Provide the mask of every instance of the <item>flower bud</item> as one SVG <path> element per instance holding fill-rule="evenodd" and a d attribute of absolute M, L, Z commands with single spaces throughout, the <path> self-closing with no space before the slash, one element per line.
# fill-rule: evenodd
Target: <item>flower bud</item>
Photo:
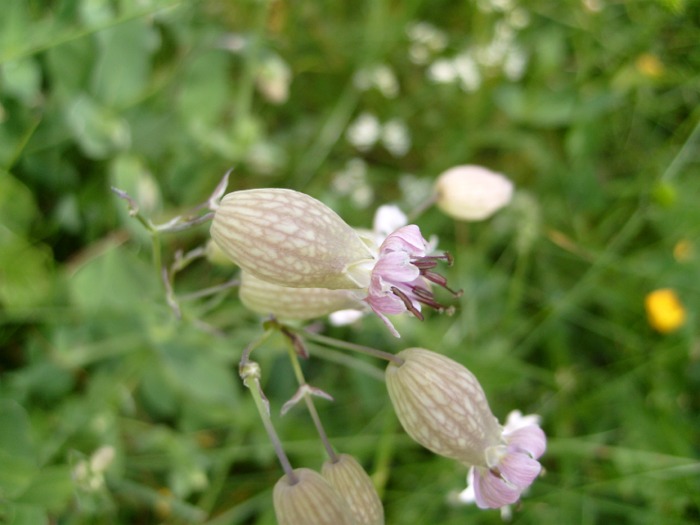
<path fill-rule="evenodd" d="M 215 266 L 230 267 L 234 267 L 235 263 L 228 257 L 213 239 L 209 239 L 206 244 L 205 249 L 205 256 L 208 261 Z"/>
<path fill-rule="evenodd" d="M 511 201 L 513 190 L 513 183 L 503 175 L 479 166 L 471 165 L 464 165 L 451 168 L 440 175 L 436 181 L 437 205 L 443 212 L 454 219 L 472 221 L 478 221 L 488 218 Z"/>
<path fill-rule="evenodd" d="M 371 479 L 359 463 L 351 456 L 347 454 L 340 454 L 335 463 L 329 460 L 324 463 L 321 474 L 347 502 L 359 525 L 384 525 L 384 512 L 382 504 Z"/>
<path fill-rule="evenodd" d="M 485 449 L 499 444 L 501 429 L 490 409 L 484 393 L 475 376 L 462 365 L 440 354 L 420 348 L 410 348 L 399 353 L 398 357 L 404 360 L 403 364 L 390 363 L 386 371 L 386 382 L 390 398 L 404 430 L 416 441 L 433 452 L 456 460 L 466 465 L 486 465 Z"/>
<path fill-rule="evenodd" d="M 297 480 L 293 484 L 286 474 L 274 485 L 273 498 L 276 517 L 279 525 L 358 525 L 354 518 L 347 504 L 330 484 L 318 473 L 309 469 L 302 468 L 293 470 Z"/>
<path fill-rule="evenodd" d="M 273 315 L 280 320 L 307 320 L 325 316 L 338 310 L 363 308 L 361 291 L 353 290 L 334 290 L 323 288 L 298 288 L 286 287 L 264 281 L 245 271 L 241 271 L 239 295 L 241 301 L 248 309 L 263 315 Z"/>
<path fill-rule="evenodd" d="M 211 228 L 211 235 L 226 254 L 244 270 L 265 281 L 283 286 L 305 288 L 349 289 L 367 287 L 369 278 L 367 269 L 362 267 L 373 260 L 372 253 L 356 232 L 332 210 L 319 201 L 307 195 L 288 189 L 269 188 L 233 192 L 224 196 L 215 214 Z"/>

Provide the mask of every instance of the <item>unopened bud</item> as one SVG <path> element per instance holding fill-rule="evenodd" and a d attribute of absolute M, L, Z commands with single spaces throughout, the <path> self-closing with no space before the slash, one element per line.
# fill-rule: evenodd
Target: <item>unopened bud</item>
<path fill-rule="evenodd" d="M 358 525 L 354 518 L 347 504 L 330 484 L 318 473 L 309 469 L 301 468 L 294 470 L 295 480 L 291 480 L 288 475 L 283 476 L 274 487 L 273 498 L 275 512 L 279 525 Z"/>
<path fill-rule="evenodd" d="M 488 218 L 511 201 L 513 190 L 513 183 L 503 175 L 480 166 L 470 165 L 464 165 L 451 168 L 440 175 L 436 182 L 436 204 L 447 215 L 458 220 L 477 221 Z"/>
<path fill-rule="evenodd" d="M 349 289 L 367 287 L 370 274 L 364 266 L 374 258 L 369 249 L 354 230 L 341 219 L 335 212 L 316 199 L 302 193 L 286 189 L 268 188 L 233 192 L 224 196 L 215 214 L 211 230 L 212 236 L 225 253 L 244 270 L 265 281 L 284 286 L 307 288 Z"/>
<path fill-rule="evenodd" d="M 280 320 L 307 320 L 322 317 L 336 311 L 345 309 L 360 308 L 362 303 L 357 291 L 349 290 L 334 290 L 323 288 L 298 288 L 286 287 L 264 281 L 246 271 L 242 271 L 239 295 L 242 302 L 249 310 L 265 315 L 273 315 Z"/>
<path fill-rule="evenodd" d="M 466 465 L 485 465 L 485 450 L 500 443 L 500 426 L 491 411 L 482 388 L 474 375 L 462 365 L 440 354 L 422 348 L 410 348 L 399 353 L 398 357 L 404 360 L 403 364 L 390 363 L 386 371 L 386 382 L 390 398 L 403 428 L 413 439 L 434 453 L 457 460 Z"/>
<path fill-rule="evenodd" d="M 205 249 L 205 256 L 210 263 L 217 266 L 230 267 L 236 266 L 235 264 L 224 252 L 213 239 L 209 239 L 206 244 Z"/>
<path fill-rule="evenodd" d="M 359 525 L 384 525 L 384 510 L 378 494 L 371 479 L 359 463 L 351 456 L 347 454 L 340 454 L 335 463 L 329 460 L 325 462 L 322 468 L 322 475 L 347 502 Z"/>

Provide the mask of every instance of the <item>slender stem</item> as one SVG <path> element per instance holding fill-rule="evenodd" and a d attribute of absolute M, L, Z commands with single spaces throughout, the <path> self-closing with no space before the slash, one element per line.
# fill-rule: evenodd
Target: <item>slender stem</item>
<path fill-rule="evenodd" d="M 213 295 L 219 292 L 233 288 L 240 285 L 240 281 L 237 277 L 221 284 L 199 290 L 188 294 L 184 294 L 179 297 L 179 301 L 184 301 L 193 300 L 208 296 Z"/>
<path fill-rule="evenodd" d="M 437 194 L 433 193 L 422 202 L 417 205 L 408 215 L 408 219 L 409 223 L 413 223 L 416 219 L 436 202 L 437 198 Z"/>
<path fill-rule="evenodd" d="M 338 457 L 331 445 L 310 394 L 304 393 L 304 401 L 326 451 L 329 457 L 333 463 L 337 462 Z M 307 384 L 296 352 L 291 343 L 289 344 L 289 354 L 296 379 L 301 387 Z"/>
<path fill-rule="evenodd" d="M 299 480 L 294 472 L 290 462 L 283 449 L 281 441 L 272 423 L 269 411 L 269 407 L 264 396 L 260 383 L 259 378 L 254 376 L 248 376 L 243 379 L 244 384 L 250 390 L 260 417 L 280 463 L 291 484 L 296 484 Z M 252 361 L 249 365 L 253 364 Z"/>
<path fill-rule="evenodd" d="M 304 337 L 322 345 L 329 346 L 361 353 L 389 361 L 399 366 L 403 365 L 404 360 L 393 354 L 369 347 L 347 342 L 313 333 L 307 330 L 304 330 Z"/>
<path fill-rule="evenodd" d="M 254 349 L 262 343 L 270 334 L 272 330 L 266 330 L 262 335 L 249 344 L 243 352 L 239 366 L 239 374 L 244 384 L 249 390 L 253 398 L 260 417 L 280 463 L 288 478 L 290 484 L 295 484 L 299 481 L 292 467 L 290 462 L 283 449 L 281 441 L 272 423 L 270 415 L 269 404 L 260 385 L 260 381 L 261 371 L 260 367 L 256 362 L 250 361 L 250 355 Z"/>
<path fill-rule="evenodd" d="M 157 273 L 160 275 L 162 271 L 162 267 L 161 244 L 159 234 L 156 230 L 151 230 L 152 249 L 153 263 Z"/>

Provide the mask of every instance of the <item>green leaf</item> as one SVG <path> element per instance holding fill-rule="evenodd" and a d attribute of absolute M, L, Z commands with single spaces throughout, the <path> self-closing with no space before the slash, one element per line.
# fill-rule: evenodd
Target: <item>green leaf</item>
<path fill-rule="evenodd" d="M 13 499 L 21 494 L 30 484 L 38 469 L 28 416 L 21 406 L 9 400 L 0 400 L 0 500 Z"/>
<path fill-rule="evenodd" d="M 8 507 L 8 525 L 49 525 L 50 522 L 46 512 L 42 507 L 36 505 L 14 504 L 10 504 Z"/>
<path fill-rule="evenodd" d="M 180 334 L 167 341 L 160 346 L 164 364 L 170 379 L 178 388 L 182 392 L 189 396 L 193 396 L 202 401 L 209 402 L 231 403 L 236 397 L 232 374 L 226 365 L 220 362 L 220 359 L 210 353 L 203 353 L 200 344 L 204 342 L 199 338 L 188 337 Z"/>
<path fill-rule="evenodd" d="M 74 98 L 67 108 L 66 113 L 66 121 L 75 139 L 89 158 L 102 159 L 117 151 L 127 148 L 130 143 L 130 130 L 127 122 L 111 110 L 101 105 L 86 94 L 81 94 Z"/>
<path fill-rule="evenodd" d="M 136 311 L 143 301 L 153 294 L 159 284 L 155 273 L 151 273 L 149 267 L 125 249 L 120 249 L 115 241 L 107 246 L 99 253 L 82 265 L 70 279 L 69 283 L 70 291 L 74 304 L 86 311 L 114 310 L 125 311 Z"/>
<path fill-rule="evenodd" d="M 22 495 L 18 498 L 17 502 L 33 505 L 39 505 L 50 511 L 57 512 L 61 512 L 70 501 L 74 490 L 74 486 L 71 476 L 71 470 L 69 465 L 54 465 L 42 469 L 39 474 L 35 477 Z"/>
<path fill-rule="evenodd" d="M 102 31 L 97 35 L 100 46 L 100 52 L 92 73 L 92 91 L 97 98 L 110 107 L 119 108 L 136 100 L 146 89 L 150 72 L 150 65 L 151 53 L 157 43 L 156 36 L 151 27 L 147 26 L 147 19 L 137 19 Z"/>
<path fill-rule="evenodd" d="M 5 92 L 21 100 L 25 105 L 30 106 L 37 103 L 41 92 L 41 71 L 36 61 L 30 57 L 7 62 L 2 65 L 1 74 L 2 85 Z"/>
<path fill-rule="evenodd" d="M 5 173 L 0 175 L 0 224 L 4 225 L 18 235 L 24 234 L 38 213 L 34 199 L 30 190 L 21 182 L 9 174 Z"/>
<path fill-rule="evenodd" d="M 53 256 L 49 247 L 42 244 L 31 244 L 24 238 L 16 235 L 0 224 L 0 278 L 0 303 L 3 303 L 8 312 L 17 311 L 44 304 L 51 292 L 53 284 L 52 275 Z"/>
<path fill-rule="evenodd" d="M 576 100 L 573 93 L 561 92 L 551 92 L 536 90 L 528 91 L 516 86 L 504 86 L 496 91 L 494 95 L 496 104 L 513 120 L 544 127 L 553 127 L 565 125 L 571 121 L 576 107 Z"/>
<path fill-rule="evenodd" d="M 229 66 L 229 57 L 224 51 L 212 51 L 200 55 L 190 62 L 182 87 L 177 109 L 192 130 L 197 131 L 210 128 L 220 121 L 225 112 L 225 105 L 231 101 L 232 88 L 226 72 Z"/>
<path fill-rule="evenodd" d="M 28 3 L 23 0 L 4 0 L 0 14 L 0 63 L 6 57 L 14 55 L 24 48 L 26 44 L 27 35 L 29 31 Z"/>

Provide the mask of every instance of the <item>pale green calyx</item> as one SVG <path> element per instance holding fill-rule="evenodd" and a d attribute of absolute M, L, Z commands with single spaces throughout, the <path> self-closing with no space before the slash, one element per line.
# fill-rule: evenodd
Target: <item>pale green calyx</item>
<path fill-rule="evenodd" d="M 241 282 L 239 292 L 240 301 L 250 310 L 265 315 L 272 315 L 281 320 L 308 320 L 324 316 L 339 310 L 362 308 L 362 292 L 358 290 L 332 290 L 324 288 L 300 288 L 286 287 L 264 281 L 243 270 L 240 277 Z"/>
<path fill-rule="evenodd" d="M 328 460 L 324 463 L 321 473 L 345 500 L 353 513 L 359 525 L 384 525 L 384 510 L 378 494 L 371 479 L 359 463 L 351 456 L 347 454 L 339 454 L 335 462 Z"/>
<path fill-rule="evenodd" d="M 319 474 L 312 470 L 304 468 L 294 469 L 295 480 L 293 482 L 288 475 L 283 476 L 276 484 L 273 491 L 273 502 L 278 525 L 359 525 L 353 516 L 346 502 L 328 482 Z"/>
<path fill-rule="evenodd" d="M 332 210 L 318 200 L 299 192 L 287 189 L 269 188 L 232 192 L 223 197 L 215 214 L 211 229 L 211 235 L 223 251 L 244 270 L 258 278 L 281 286 L 303 288 L 354 289 L 366 287 L 369 283 L 369 275 L 373 254 L 357 233 Z"/>
<path fill-rule="evenodd" d="M 501 427 L 490 409 L 483 390 L 475 376 L 462 365 L 440 354 L 422 348 L 410 348 L 396 355 L 404 361 L 401 365 L 390 363 L 386 371 L 386 382 L 389 394 L 397 415 L 405 431 L 417 442 L 437 454 L 454 459 L 468 466 L 486 466 L 485 450 L 490 447 L 499 445 L 501 440 Z"/>

